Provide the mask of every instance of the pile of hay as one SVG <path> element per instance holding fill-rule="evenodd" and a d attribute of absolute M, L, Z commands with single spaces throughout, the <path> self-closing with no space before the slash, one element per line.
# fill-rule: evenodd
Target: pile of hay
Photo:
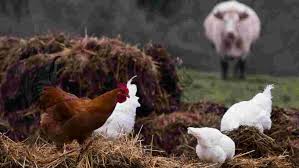
<path fill-rule="evenodd" d="M 71 167 L 86 168 L 97 168 L 101 167 L 110 168 L 154 168 L 152 167 L 161 168 L 214 168 L 219 167 L 219 164 L 202 162 L 196 158 L 192 158 L 183 156 L 179 157 L 171 157 L 153 156 L 151 150 L 142 146 L 141 142 L 138 138 L 126 137 L 120 139 L 116 141 L 109 141 L 100 137 L 94 140 L 91 146 L 82 154 L 78 161 L 79 153 L 79 146 L 76 142 L 68 145 L 69 151 L 65 153 L 57 151 L 54 145 L 48 143 L 42 139 L 38 138 L 22 142 L 15 142 L 3 135 L 0 135 L 0 167 L 12 168 L 21 167 L 52 167 L 67 168 Z M 245 154 L 235 156 L 233 160 L 227 162 L 220 167 L 225 168 L 242 168 L 253 167 L 290 168 L 292 165 L 286 160 L 285 156 L 270 156 L 257 159 L 250 158 Z"/>
<path fill-rule="evenodd" d="M 196 155 L 195 150 L 196 142 L 195 138 L 187 134 L 186 127 L 191 126 L 199 127 L 206 126 L 219 128 L 224 106 L 206 102 L 202 102 L 195 105 L 183 105 L 182 109 L 188 109 L 194 112 L 175 112 L 170 114 L 152 115 L 144 118 L 138 119 L 135 128 L 137 134 L 140 139 L 124 137 L 118 141 L 107 141 L 102 138 L 96 139 L 90 148 L 84 153 L 81 162 L 76 162 L 78 155 L 78 150 L 66 154 L 62 154 L 56 151 L 53 145 L 41 140 L 35 141 L 15 142 L 4 136 L 0 136 L 0 163 L 4 163 L 0 167 L 21 167 L 21 165 L 44 167 L 48 166 L 67 167 L 135 167 L 179 167 L 193 168 L 217 167 L 217 165 L 201 162 Z M 291 143 L 299 137 L 295 137 L 283 130 L 288 124 L 289 130 L 297 129 L 290 122 L 286 125 L 277 125 L 285 121 L 278 122 L 276 116 L 282 120 L 286 120 L 276 113 L 282 114 L 287 112 L 278 108 L 274 108 L 273 113 L 273 121 L 277 121 L 273 125 L 271 131 L 264 134 L 258 132 L 255 128 L 247 127 L 242 127 L 227 134 L 236 142 L 236 155 L 233 160 L 227 162 L 220 167 L 225 168 L 269 167 L 274 168 L 289 168 L 298 166 L 295 158 L 299 155 L 295 148 Z M 285 135 L 279 139 L 279 135 L 275 135 L 279 129 Z M 78 149 L 78 145 L 74 143 L 70 145 L 71 149 Z M 294 111 L 287 114 L 297 115 L 298 111 Z"/>
<path fill-rule="evenodd" d="M 144 139 L 143 144 L 146 145 L 152 145 L 154 149 L 165 151 L 164 156 L 186 156 L 196 160 L 195 147 L 197 142 L 193 136 L 187 134 L 187 127 L 191 126 L 196 127 L 205 127 L 203 126 L 218 128 L 219 130 L 221 119 L 227 108 L 222 105 L 208 102 L 201 102 L 194 104 L 183 104 L 180 112 L 175 112 L 171 114 L 152 116 L 139 120 L 138 121 L 135 127 L 135 132 L 142 127 L 140 135 Z M 242 154 L 247 153 L 242 159 L 242 163 L 247 164 L 254 164 L 258 160 L 260 165 L 267 165 L 272 159 L 278 159 L 273 162 L 279 164 L 287 164 L 297 166 L 299 155 L 298 149 L 299 145 L 298 141 L 299 139 L 298 135 L 293 135 L 298 129 L 299 117 L 298 119 L 299 110 L 292 110 L 282 109 L 275 107 L 272 113 L 272 127 L 270 131 L 266 131 L 264 135 L 254 128 L 248 127 L 242 127 L 227 134 L 236 142 L 236 154 Z"/>
<path fill-rule="evenodd" d="M 270 131 L 265 131 L 265 135 L 266 134 L 273 138 L 277 143 L 280 146 L 286 147 L 289 153 L 291 159 L 296 166 L 299 167 L 299 109 L 292 108 L 288 109 L 284 108 L 274 107 L 271 114 L 272 126 Z"/>
<path fill-rule="evenodd" d="M 285 144 L 281 146 L 272 138 L 263 133 L 261 133 L 255 128 L 253 127 L 241 126 L 237 129 L 229 132 L 225 132 L 225 134 L 231 138 L 232 138 L 236 145 L 236 152 L 237 154 L 244 153 L 251 151 L 248 155 L 252 157 L 253 158 L 258 158 L 264 156 L 271 155 L 284 154 L 286 152 L 286 148 L 287 144 Z"/>
<path fill-rule="evenodd" d="M 14 54 L 16 50 L 17 50 L 20 48 L 21 44 L 22 41 L 20 39 L 11 37 L 0 37 L 0 63 L 1 61 L 0 68 L 0 82 L 1 84 L 3 73 L 11 63 L 13 63 L 15 56 Z"/>
<path fill-rule="evenodd" d="M 161 45 L 157 44 L 147 44 L 144 48 L 144 52 L 148 55 L 150 55 L 154 61 L 158 63 L 159 66 L 158 66 L 161 76 L 160 86 L 164 89 L 170 94 L 169 96 L 171 97 L 170 102 L 163 102 L 166 103 L 170 107 L 171 111 L 174 111 L 178 109 L 177 103 L 178 105 L 180 102 L 182 88 L 178 85 L 179 78 L 176 69 L 177 68 L 173 65 L 177 64 L 175 59 L 172 58 L 167 51 L 166 48 Z"/>
<path fill-rule="evenodd" d="M 153 111 L 157 113 L 166 112 L 171 112 L 178 109 L 180 101 L 181 91 L 176 73 L 175 64 L 171 57 L 162 46 L 156 45 L 147 45 L 144 51 L 123 42 L 118 39 L 102 38 L 71 38 L 62 34 L 54 35 L 39 36 L 28 39 L 21 39 L 8 43 L 9 39 L 0 40 L 0 54 L 3 61 L 1 66 L 2 80 L 0 87 L 0 117 L 8 122 L 12 128 L 9 128 L 10 136 L 19 139 L 26 137 L 30 134 L 38 124 L 39 118 L 39 112 L 33 106 L 36 100 L 38 93 L 35 86 L 37 82 L 43 82 L 47 81 L 59 86 L 66 91 L 74 94 L 80 97 L 88 97 L 92 98 L 116 87 L 118 82 L 125 82 L 134 75 L 138 76 L 134 81 L 138 87 L 138 92 L 137 94 L 140 98 L 141 107 L 137 109 L 137 116 L 146 116 Z M 56 62 L 56 72 L 50 66 L 53 59 L 60 56 Z M 1 43 L 9 45 L 6 47 L 1 47 Z M 5 58 L 2 56 L 7 55 Z"/>
<path fill-rule="evenodd" d="M 228 108 L 226 107 L 222 104 L 206 101 L 199 101 L 201 102 L 193 103 L 182 103 L 180 110 L 183 111 L 198 113 L 202 114 L 206 114 L 210 113 L 214 115 L 222 116 L 227 110 Z"/>
<path fill-rule="evenodd" d="M 187 129 L 189 126 L 196 127 L 213 127 L 218 128 L 220 124 L 221 117 L 225 110 L 217 107 L 223 107 L 223 106 L 208 102 L 203 102 L 191 105 L 183 104 L 180 112 L 174 112 L 170 114 L 154 115 L 139 119 L 135 125 L 135 132 L 137 132 L 141 129 L 140 135 L 144 139 L 143 143 L 147 145 L 152 144 L 153 148 L 157 150 L 165 151 L 165 155 L 172 155 L 179 156 L 184 155 L 190 157 L 196 158 L 195 150 L 196 140 L 192 135 L 187 135 Z M 160 155 L 162 153 L 156 153 Z"/>
<path fill-rule="evenodd" d="M 195 151 L 189 144 L 193 145 L 197 142 L 193 137 L 185 134 L 188 126 L 190 126 L 197 121 L 201 121 L 201 116 L 193 113 L 174 112 L 168 115 L 162 115 L 152 118 L 152 116 L 148 117 L 138 120 L 135 126 L 135 131 L 141 129 L 141 137 L 144 139 L 143 144 L 152 146 L 153 149 L 159 151 L 163 151 L 166 153 L 156 152 L 152 153 L 155 155 L 160 155 L 167 156 L 172 155 L 179 156 L 183 154 L 194 157 L 196 156 Z"/>
<path fill-rule="evenodd" d="M 226 163 L 223 166 L 222 164 L 222 168 L 266 168 L 264 167 L 271 168 L 292 168 L 295 166 L 290 163 L 286 157 L 287 156 L 280 155 L 282 156 L 273 156 L 263 157 L 256 159 L 255 159 L 248 157 L 237 157 L 231 161 Z"/>
<path fill-rule="evenodd" d="M 92 144 L 81 156 L 81 160 L 77 161 L 79 154 L 79 146 L 76 142 L 69 145 L 70 151 L 63 153 L 56 150 L 55 146 L 46 142 L 41 139 L 36 139 L 35 143 L 21 142 L 15 142 L 2 134 L 0 137 L 0 167 L 14 168 L 17 167 L 63 167 L 96 168 L 100 167 L 113 168 L 147 168 L 158 167 L 162 168 L 197 167 L 206 167 L 212 164 L 198 162 L 198 160 L 188 160 L 185 158 L 177 158 L 155 157 L 149 154 L 150 152 L 143 148 L 138 138 L 123 138 L 117 141 L 109 141 L 100 137 L 94 140 Z"/>

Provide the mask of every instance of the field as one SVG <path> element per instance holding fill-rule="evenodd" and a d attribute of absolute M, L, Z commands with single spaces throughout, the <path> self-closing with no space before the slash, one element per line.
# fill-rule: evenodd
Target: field
<path fill-rule="evenodd" d="M 267 84 L 274 84 L 275 88 L 272 93 L 273 99 L 273 105 L 276 106 L 290 108 L 292 107 L 299 108 L 299 77 L 276 77 L 265 75 L 248 75 L 246 80 L 231 79 L 224 81 L 220 79 L 220 73 L 210 73 L 200 72 L 196 70 L 185 68 L 181 68 L 178 70 L 179 74 L 181 83 L 183 87 L 183 96 L 182 101 L 187 102 L 197 102 L 200 100 L 205 100 L 220 103 L 229 106 L 239 101 L 251 99 L 257 93 L 262 91 Z"/>

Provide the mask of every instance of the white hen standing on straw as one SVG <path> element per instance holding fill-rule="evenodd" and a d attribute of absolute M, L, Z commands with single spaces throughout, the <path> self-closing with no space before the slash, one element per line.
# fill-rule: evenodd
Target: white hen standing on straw
<path fill-rule="evenodd" d="M 114 139 L 119 138 L 120 136 L 129 134 L 133 129 L 135 123 L 136 111 L 137 108 L 141 106 L 140 105 L 139 101 L 138 103 L 139 97 L 136 96 L 137 91 L 137 87 L 135 84 L 131 84 L 132 80 L 137 76 L 133 76 L 127 83 L 127 87 L 129 91 L 129 98 L 123 103 L 117 103 L 116 107 L 111 115 L 107 120 L 104 125 L 93 132 L 94 136 L 101 135 L 102 135 L 107 138 Z"/>
<path fill-rule="evenodd" d="M 261 133 L 265 130 L 269 130 L 271 127 L 272 122 L 270 116 L 271 118 L 272 104 L 272 99 L 271 90 L 275 87 L 272 85 L 267 85 L 263 92 L 261 93 L 256 94 L 251 100 L 239 102 L 231 106 L 224 115 L 221 121 L 221 131 L 230 131 L 238 128 L 242 125 L 247 126 L 251 126 L 256 127 Z"/>
<path fill-rule="evenodd" d="M 190 134 L 197 138 L 198 143 L 196 147 L 196 151 L 197 155 L 201 160 L 209 162 L 219 163 L 223 163 L 227 160 L 228 160 L 232 159 L 235 154 L 235 144 L 233 140 L 227 136 L 221 133 L 218 129 L 205 127 L 201 128 L 188 127 L 188 134 Z"/>

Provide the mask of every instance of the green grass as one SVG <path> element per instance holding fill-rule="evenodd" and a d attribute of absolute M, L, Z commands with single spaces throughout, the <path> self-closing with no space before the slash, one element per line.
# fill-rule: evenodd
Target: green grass
<path fill-rule="evenodd" d="M 178 71 L 181 83 L 183 87 L 183 93 L 182 102 L 197 102 L 201 100 L 206 100 L 224 104 L 227 106 L 229 106 L 240 101 L 250 99 L 259 92 L 263 91 L 264 87 L 268 84 L 274 84 L 275 88 L 272 93 L 273 99 L 273 106 L 288 107 L 292 107 L 299 108 L 299 77 L 275 77 L 264 75 L 247 75 L 247 80 L 229 79 L 225 81 L 220 79 L 220 73 L 206 73 L 200 72 L 190 69 L 184 68 L 180 68 Z"/>

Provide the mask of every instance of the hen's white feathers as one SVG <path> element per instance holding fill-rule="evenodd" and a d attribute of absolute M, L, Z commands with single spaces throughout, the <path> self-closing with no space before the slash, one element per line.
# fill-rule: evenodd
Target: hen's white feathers
<path fill-rule="evenodd" d="M 260 93 L 256 94 L 253 98 L 247 101 L 243 101 L 235 104 L 230 107 L 224 115 L 221 121 L 221 131 L 230 131 L 237 128 L 242 125 L 251 126 L 255 127 L 260 130 L 259 131 L 263 132 L 265 130 L 269 130 L 271 127 L 272 122 L 270 118 L 271 117 L 272 105 L 272 99 L 271 90 L 275 87 L 272 85 L 267 85 L 262 93 Z"/>
<path fill-rule="evenodd" d="M 274 86 L 272 83 L 271 85 L 267 85 L 263 92 L 264 95 L 269 97 L 271 99 L 272 98 L 271 91 L 273 88 L 274 90 Z"/>
<path fill-rule="evenodd" d="M 140 108 L 139 97 L 136 96 L 137 91 L 137 87 L 135 84 L 131 84 L 132 80 L 137 76 L 133 76 L 127 83 L 127 87 L 129 91 L 129 96 L 130 96 L 125 102 L 121 103 L 117 103 L 117 104 L 114 110 L 103 126 L 94 131 L 94 135 L 102 135 L 105 137 L 113 139 L 117 138 L 123 135 L 129 134 L 133 129 L 135 123 L 136 111 L 136 110 L 139 106 Z"/>
<path fill-rule="evenodd" d="M 225 135 L 221 133 L 218 129 L 205 127 L 201 128 L 188 127 L 188 134 L 190 134 L 196 137 L 198 143 L 196 147 L 196 152 L 199 158 L 202 160 L 210 162 L 214 162 L 223 163 L 227 160 L 232 159 L 235 154 L 235 144 L 232 139 Z"/>

